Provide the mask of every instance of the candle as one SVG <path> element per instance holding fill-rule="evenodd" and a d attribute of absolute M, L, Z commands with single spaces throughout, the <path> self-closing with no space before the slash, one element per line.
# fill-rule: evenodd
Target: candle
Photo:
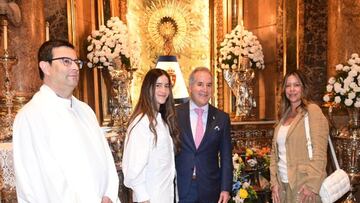
<path fill-rule="evenodd" d="M 8 49 L 7 38 L 7 20 L 4 20 L 3 23 L 3 36 L 4 50 L 7 50 Z"/>
<path fill-rule="evenodd" d="M 49 41 L 49 22 L 46 22 L 46 34 L 45 32 L 46 36 L 45 37 L 46 41 Z"/>
<path fill-rule="evenodd" d="M 241 22 L 241 26 L 244 26 L 244 23 L 242 19 Z"/>

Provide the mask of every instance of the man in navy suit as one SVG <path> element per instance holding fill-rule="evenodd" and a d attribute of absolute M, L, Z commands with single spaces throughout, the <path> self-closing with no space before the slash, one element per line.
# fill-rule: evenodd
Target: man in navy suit
<path fill-rule="evenodd" d="M 232 188 L 233 167 L 232 164 L 232 151 L 230 131 L 230 120 L 228 114 L 224 113 L 208 103 L 213 93 L 213 87 L 212 76 L 208 68 L 202 67 L 198 67 L 190 74 L 189 83 L 190 101 L 176 107 L 178 123 L 181 133 L 181 151 L 176 157 L 177 182 L 179 195 L 179 203 L 226 203 L 230 198 L 230 192 Z"/>

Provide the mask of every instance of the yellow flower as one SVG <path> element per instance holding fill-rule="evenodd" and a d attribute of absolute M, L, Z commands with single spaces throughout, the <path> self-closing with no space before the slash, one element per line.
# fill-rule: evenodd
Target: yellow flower
<path fill-rule="evenodd" d="M 246 151 L 246 155 L 247 157 L 253 155 L 253 151 L 251 149 L 247 148 Z"/>
<path fill-rule="evenodd" d="M 243 189 L 240 189 L 238 193 L 238 195 L 239 195 L 241 199 L 246 199 L 248 197 L 248 193 L 247 190 Z"/>

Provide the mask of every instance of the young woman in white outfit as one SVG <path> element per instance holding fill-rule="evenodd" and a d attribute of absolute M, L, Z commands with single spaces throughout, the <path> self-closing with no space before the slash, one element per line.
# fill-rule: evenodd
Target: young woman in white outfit
<path fill-rule="evenodd" d="M 138 102 L 130 119 L 127 133 L 125 141 L 125 145 L 122 163 L 122 167 L 124 175 L 124 184 L 133 190 L 133 202 L 158 203 L 174 203 L 174 190 L 175 168 L 174 155 L 177 151 L 179 147 L 179 133 L 175 121 L 175 114 L 173 97 L 171 89 L 171 81 L 169 75 L 164 71 L 160 69 L 151 69 L 145 76 L 141 89 L 141 94 Z"/>

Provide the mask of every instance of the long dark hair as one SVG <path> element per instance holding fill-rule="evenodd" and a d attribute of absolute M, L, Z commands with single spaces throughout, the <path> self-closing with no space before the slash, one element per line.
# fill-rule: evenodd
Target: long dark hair
<path fill-rule="evenodd" d="M 169 127 L 170 135 L 174 144 L 175 152 L 179 152 L 180 146 L 180 133 L 176 121 L 176 117 L 174 103 L 173 95 L 171 89 L 171 82 L 170 77 L 166 71 L 159 69 L 151 69 L 146 74 L 141 87 L 141 90 L 139 99 L 132 114 L 128 123 L 128 127 L 135 120 L 137 116 L 141 115 L 141 118 L 146 115 L 149 120 L 149 127 L 150 131 L 154 134 L 155 138 L 155 145 L 157 142 L 157 134 L 155 126 L 157 125 L 156 117 L 156 113 L 159 112 L 161 116 L 164 121 Z M 165 103 L 160 105 L 159 109 L 157 109 L 157 105 L 155 95 L 156 82 L 159 77 L 164 75 L 167 77 L 170 84 L 170 92 L 168 97 Z M 136 124 L 132 126 L 129 132 L 134 128 Z"/>
<path fill-rule="evenodd" d="M 300 80 L 302 90 L 301 93 L 301 102 L 299 106 L 296 108 L 301 108 L 305 110 L 307 110 L 307 105 L 312 102 L 311 98 L 310 97 L 309 91 L 310 86 L 303 72 L 299 70 L 295 70 L 290 72 L 286 74 L 283 80 L 282 86 L 281 99 L 280 113 L 280 117 L 281 119 L 285 115 L 291 104 L 289 99 L 286 96 L 286 85 L 287 81 L 290 76 L 294 76 Z"/>

